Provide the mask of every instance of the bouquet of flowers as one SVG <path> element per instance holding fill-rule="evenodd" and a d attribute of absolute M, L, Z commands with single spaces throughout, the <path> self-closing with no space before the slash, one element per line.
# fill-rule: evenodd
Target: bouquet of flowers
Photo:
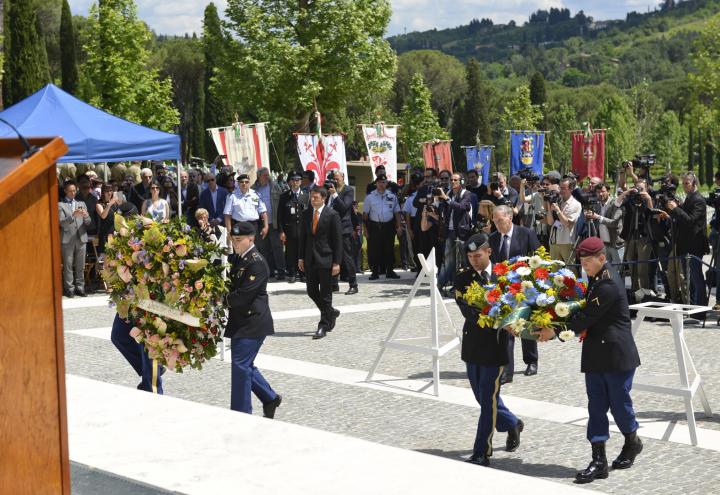
<path fill-rule="evenodd" d="M 221 341 L 221 332 L 226 321 L 223 302 L 227 291 L 223 275 L 223 267 L 211 263 L 225 253 L 223 249 L 215 244 L 204 242 L 197 232 L 177 219 L 167 223 L 158 223 L 148 218 L 140 216 L 127 219 L 116 213 L 114 235 L 109 236 L 105 248 L 106 255 L 102 276 L 109 289 L 111 302 L 117 307 L 118 314 L 124 318 L 131 317 L 135 325 L 130 334 L 140 343 L 144 343 L 150 358 L 171 369 L 181 373 L 186 366 L 201 369 L 202 363 L 217 354 L 217 343 Z"/>
<path fill-rule="evenodd" d="M 475 281 L 463 296 L 468 305 L 479 310 L 478 325 L 500 329 L 510 327 L 515 335 L 527 339 L 537 339 L 532 331 L 544 327 L 558 327 L 563 329 L 560 333 L 560 339 L 567 340 L 574 337 L 574 332 L 567 329 L 564 323 L 585 304 L 584 298 L 587 288 L 585 284 L 578 280 L 573 272 L 566 268 L 562 261 L 551 260 L 545 248 L 541 246 L 532 257 L 518 257 L 493 265 L 493 271 L 498 281 L 482 286 Z"/>

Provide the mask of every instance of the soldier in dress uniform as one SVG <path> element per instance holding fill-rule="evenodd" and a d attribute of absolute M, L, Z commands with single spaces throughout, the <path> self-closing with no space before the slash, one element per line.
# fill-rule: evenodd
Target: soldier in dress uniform
<path fill-rule="evenodd" d="M 278 211 L 278 227 L 281 242 L 285 243 L 285 249 L 286 265 L 289 278 L 288 283 L 294 283 L 298 278 L 304 283 L 304 274 L 298 270 L 298 250 L 302 213 L 308 207 L 309 199 L 308 192 L 301 188 L 301 175 L 297 172 L 291 172 L 288 178 L 290 189 L 282 193 L 279 200 Z"/>
<path fill-rule="evenodd" d="M 229 309 L 229 316 L 224 336 L 231 339 L 231 410 L 252 414 L 251 391 L 263 403 L 264 417 L 272 418 L 282 399 L 272 388 L 255 366 L 254 361 L 266 337 L 274 333 L 273 321 L 269 306 L 266 288 L 269 277 L 269 269 L 265 260 L 254 245 L 256 230 L 255 225 L 249 222 L 240 221 L 233 225 L 230 234 L 235 255 L 231 255 L 231 266 L 229 274 L 230 291 L 226 298 Z"/>
<path fill-rule="evenodd" d="M 609 439 L 608 408 L 626 440 L 619 455 L 612 464 L 613 469 L 626 469 L 632 466 L 636 456 L 643 450 L 643 443 L 637 435 L 638 427 L 630 395 L 634 373 L 641 361 L 632 335 L 629 310 L 624 283 L 612 266 L 606 263 L 605 245 L 599 237 L 588 237 L 577 247 L 577 256 L 589 277 L 589 285 L 586 297 L 586 306 L 567 325 L 571 330 L 584 335 L 581 362 L 581 370 L 585 375 L 589 417 L 587 428 L 587 437 L 592 447 L 592 460 L 588 467 L 575 476 L 578 483 L 587 483 L 608 477 L 608 466 L 604 443 Z M 537 332 L 540 342 L 549 340 L 557 334 L 553 329 L 544 328 Z"/>
<path fill-rule="evenodd" d="M 525 425 L 504 404 L 499 394 L 501 386 L 500 379 L 505 365 L 508 361 L 506 346 L 507 332 L 485 327 L 480 327 L 477 322 L 479 314 L 477 309 L 470 307 L 462 297 L 473 282 L 484 285 L 493 280 L 492 267 L 490 260 L 491 251 L 488 235 L 484 233 L 478 233 L 470 237 L 464 244 L 470 266 L 459 270 L 455 278 L 455 293 L 456 301 L 465 319 L 463 329 L 461 357 L 466 364 L 467 374 L 475 397 L 480 405 L 480 416 L 472 455 L 467 462 L 487 466 L 492 455 L 492 440 L 494 431 L 507 432 L 506 451 L 511 452 L 516 451 L 520 444 L 520 435 Z"/>

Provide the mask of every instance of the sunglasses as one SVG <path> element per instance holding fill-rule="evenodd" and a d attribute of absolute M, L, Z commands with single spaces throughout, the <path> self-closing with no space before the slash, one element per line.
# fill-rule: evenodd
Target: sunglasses
<path fill-rule="evenodd" d="M 159 190 L 160 188 L 156 186 L 154 186 L 149 189 L 153 190 Z"/>
<path fill-rule="evenodd" d="M 249 183 L 249 180 L 242 180 L 238 181 L 239 183 L 244 184 Z"/>

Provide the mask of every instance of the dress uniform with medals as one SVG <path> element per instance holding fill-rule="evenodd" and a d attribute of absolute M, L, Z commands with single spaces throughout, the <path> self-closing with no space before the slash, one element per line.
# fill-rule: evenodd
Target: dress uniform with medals
<path fill-rule="evenodd" d="M 607 413 L 609 409 L 618 427 L 625 437 L 625 443 L 620 454 L 612 464 L 613 469 L 625 469 L 631 467 L 636 456 L 642 451 L 643 445 L 636 432 L 638 427 L 630 395 L 634 373 L 641 361 L 631 331 L 631 321 L 624 283 L 612 266 L 606 262 L 594 276 L 589 277 L 589 284 L 586 296 L 586 306 L 566 325 L 571 329 L 585 334 L 582 344 L 581 370 L 585 375 L 589 417 L 587 428 L 587 437 L 592 446 L 592 461 L 587 469 L 577 474 L 577 482 L 584 483 L 608 476 L 608 466 L 605 451 L 605 443 L 609 438 L 609 427 Z M 604 242 L 596 236 L 584 240 L 577 248 L 577 258 L 587 257 L 604 253 Z"/>
<path fill-rule="evenodd" d="M 473 393 L 480 406 L 480 416 L 472 455 L 467 462 L 487 466 L 492 455 L 492 440 L 494 431 L 507 432 L 506 451 L 511 452 L 519 448 L 520 438 L 524 425 L 504 404 L 500 396 L 500 378 L 508 361 L 506 347 L 507 331 L 478 326 L 478 310 L 468 305 L 462 297 L 473 282 L 483 285 L 493 281 L 488 236 L 484 233 L 478 233 L 470 237 L 465 244 L 465 250 L 468 255 L 482 249 L 488 250 L 485 266 L 472 265 L 457 272 L 455 279 L 455 295 L 456 301 L 465 319 L 462 334 L 461 358 L 466 364 L 467 373 Z"/>
<path fill-rule="evenodd" d="M 309 195 L 307 191 L 299 187 L 301 176 L 298 172 L 294 172 L 289 175 L 288 180 L 292 188 L 282 193 L 279 200 L 278 211 L 278 225 L 280 233 L 285 235 L 285 251 L 286 265 L 289 277 L 289 282 L 294 283 L 297 278 L 305 278 L 298 270 L 298 251 L 301 223 L 301 219 L 303 211 L 308 208 L 309 200 Z"/>
<path fill-rule="evenodd" d="M 255 366 L 254 361 L 266 337 L 274 333 L 274 324 L 270 310 L 266 288 L 269 277 L 269 267 L 253 243 L 244 253 L 230 255 L 232 265 L 229 273 L 230 291 L 226 298 L 229 309 L 229 316 L 224 336 L 231 339 L 231 409 L 252 414 L 251 392 L 255 394 L 262 403 L 265 417 L 272 418 L 281 401 L 281 396 L 275 392 Z M 232 226 L 231 236 L 256 236 L 255 226 L 248 222 L 239 222 Z"/>

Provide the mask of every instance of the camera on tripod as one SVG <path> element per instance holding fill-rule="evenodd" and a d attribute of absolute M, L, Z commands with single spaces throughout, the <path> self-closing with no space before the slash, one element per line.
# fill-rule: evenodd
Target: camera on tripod
<path fill-rule="evenodd" d="M 583 211 L 592 211 L 595 213 L 600 213 L 601 209 L 601 204 L 600 200 L 597 195 L 595 189 L 591 189 L 590 191 L 586 192 L 579 188 L 577 188 L 572 191 L 572 195 L 581 205 Z"/>
<path fill-rule="evenodd" d="M 670 182 L 667 181 L 662 183 L 658 191 L 649 191 L 650 196 L 654 199 L 656 205 L 659 209 L 666 210 L 667 208 L 667 203 L 670 201 L 678 201 L 675 194 L 677 186 Z"/>

